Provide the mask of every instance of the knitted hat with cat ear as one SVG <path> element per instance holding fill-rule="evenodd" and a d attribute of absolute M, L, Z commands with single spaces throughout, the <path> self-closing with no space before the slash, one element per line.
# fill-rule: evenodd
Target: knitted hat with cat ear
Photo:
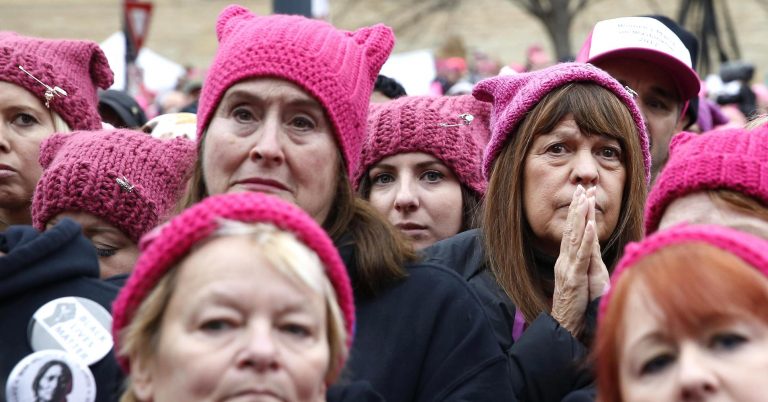
<path fill-rule="evenodd" d="M 370 96 L 379 70 L 388 57 L 394 45 L 394 35 L 391 28 L 380 24 L 350 32 L 338 29 L 326 22 L 298 16 L 277 15 L 257 16 L 241 6 L 230 5 L 221 12 L 216 25 L 219 47 L 208 72 L 202 91 L 198 109 L 198 145 L 204 140 L 204 134 L 218 106 L 227 90 L 236 83 L 253 78 L 277 78 L 295 84 L 317 100 L 324 110 L 333 128 L 351 178 L 358 161 L 362 142 L 365 134 L 366 120 Z"/>
<path fill-rule="evenodd" d="M 98 88 L 106 89 L 113 84 L 113 73 L 104 54 L 96 42 L 76 40 L 43 39 L 23 36 L 10 32 L 0 32 L 0 80 L 17 85 L 27 90 L 60 116 L 72 130 L 95 130 L 101 128 L 101 119 L 98 112 Z"/>

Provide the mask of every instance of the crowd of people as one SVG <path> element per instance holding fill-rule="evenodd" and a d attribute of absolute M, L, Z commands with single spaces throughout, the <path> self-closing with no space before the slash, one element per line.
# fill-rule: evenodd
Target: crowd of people
<path fill-rule="evenodd" d="M 696 71 L 697 38 L 664 16 L 624 17 L 597 22 L 575 61 L 502 73 L 470 85 L 471 94 L 408 96 L 397 82 L 378 73 L 395 45 L 393 30 L 379 23 L 350 33 L 323 21 L 284 15 L 260 16 L 234 4 L 222 10 L 215 25 L 219 46 L 192 109 L 149 119 L 133 98 L 109 89 L 114 76 L 96 43 L 0 32 L 0 328 L 0 401 L 176 401 L 233 400 L 417 402 L 436 401 L 761 401 L 768 390 L 768 147 L 766 118 L 717 130 Z"/>

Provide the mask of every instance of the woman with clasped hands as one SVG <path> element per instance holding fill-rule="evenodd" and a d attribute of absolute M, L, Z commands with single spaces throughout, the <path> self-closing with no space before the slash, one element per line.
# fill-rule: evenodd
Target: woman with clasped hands
<path fill-rule="evenodd" d="M 492 136 L 484 155 L 483 170 L 489 183 L 485 198 L 481 229 L 466 232 L 437 243 L 425 252 L 431 257 L 456 269 L 479 294 L 490 317 L 498 340 L 510 359 L 513 386 L 520 400 L 559 401 L 572 390 L 587 386 L 593 381 L 584 363 L 593 330 L 597 301 L 607 288 L 609 273 L 621 255 L 624 245 L 642 237 L 642 212 L 647 190 L 650 162 L 646 129 L 633 97 L 633 91 L 621 85 L 602 70 L 586 64 L 565 63 L 544 70 L 512 76 L 496 77 L 477 83 L 473 96 L 492 103 Z"/>

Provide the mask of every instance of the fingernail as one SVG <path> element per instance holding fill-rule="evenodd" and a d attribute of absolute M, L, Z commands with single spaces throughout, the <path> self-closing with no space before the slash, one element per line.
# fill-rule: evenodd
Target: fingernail
<path fill-rule="evenodd" d="M 575 195 L 578 196 L 582 195 L 584 192 L 585 191 L 583 186 L 579 184 L 576 189 L 575 191 Z"/>

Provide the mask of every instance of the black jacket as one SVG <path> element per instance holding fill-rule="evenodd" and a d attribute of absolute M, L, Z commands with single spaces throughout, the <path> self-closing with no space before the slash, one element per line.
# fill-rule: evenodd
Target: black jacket
<path fill-rule="evenodd" d="M 585 362 L 589 349 L 548 314 L 542 313 L 530 324 L 516 343 L 511 336 L 515 314 L 515 306 L 499 285 L 486 263 L 486 259 L 480 231 L 475 228 L 434 244 L 424 252 L 427 261 L 441 264 L 453 269 L 464 278 L 478 295 L 491 323 L 498 342 L 510 361 L 511 376 L 514 392 L 519 400 L 537 402 L 559 401 L 571 391 L 588 386 L 593 380 L 591 373 Z M 588 327 L 593 328 L 599 299 L 589 304 Z"/>
<path fill-rule="evenodd" d="M 345 375 L 352 380 L 367 380 L 388 402 L 433 401 L 514 401 L 509 374 L 508 361 L 498 346 L 478 298 L 461 277 L 445 267 L 430 263 L 419 263 L 406 265 L 409 277 L 370 298 L 355 292 L 356 324 L 354 342 Z M 353 281 L 355 284 L 357 268 L 354 262 L 355 246 L 347 244 L 338 248 Z"/>
<path fill-rule="evenodd" d="M 30 319 L 39 307 L 54 299 L 69 296 L 80 296 L 94 301 L 111 311 L 111 304 L 118 292 L 118 288 L 99 279 L 99 264 L 93 246 L 82 234 L 80 226 L 70 219 L 64 219 L 56 225 L 42 234 L 27 226 L 12 226 L 0 234 L 0 250 L 7 255 L 0 257 L 0 346 L 0 400 L 4 400 L 5 385 L 12 368 L 27 355 L 33 353 L 27 338 L 27 327 Z M 112 351 L 99 362 L 90 366 L 97 385 L 97 401 L 116 401 L 118 389 L 122 382 L 123 378 Z"/>

